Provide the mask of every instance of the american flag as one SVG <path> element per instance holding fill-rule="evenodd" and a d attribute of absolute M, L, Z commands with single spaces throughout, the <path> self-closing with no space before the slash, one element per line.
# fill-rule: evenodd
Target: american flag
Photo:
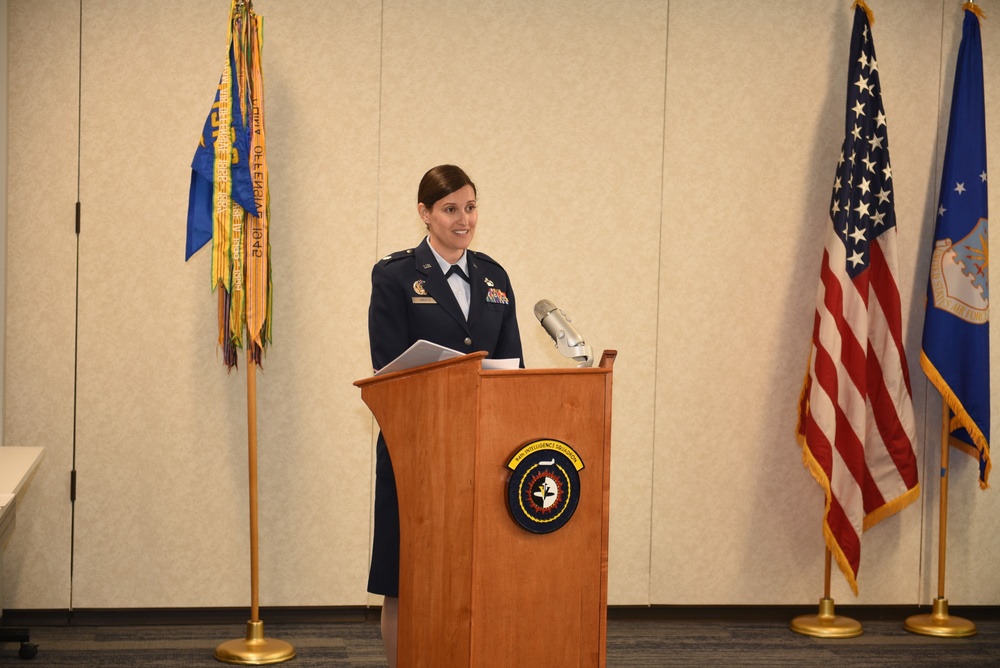
<path fill-rule="evenodd" d="M 819 284 L 809 364 L 799 407 L 798 437 L 805 463 L 826 493 L 823 531 L 826 544 L 856 595 L 861 533 L 919 497 L 918 471 L 914 453 L 915 428 L 907 363 L 903 344 L 898 280 L 893 185 L 879 73 L 866 6 L 856 2 L 850 53 L 845 136 L 834 182 Z"/>

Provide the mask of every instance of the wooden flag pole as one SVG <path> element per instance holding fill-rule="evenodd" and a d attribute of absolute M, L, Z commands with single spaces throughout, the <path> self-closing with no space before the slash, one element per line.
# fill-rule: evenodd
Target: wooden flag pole
<path fill-rule="evenodd" d="M 259 574 L 258 509 L 257 440 L 256 407 L 256 366 L 251 359 L 248 350 L 247 361 L 247 403 L 248 425 L 248 454 L 250 533 L 251 603 L 251 622 L 259 622 Z"/>
<path fill-rule="evenodd" d="M 834 602 L 831 596 L 831 551 L 826 547 L 825 554 L 824 597 L 820 600 L 818 613 L 814 615 L 803 615 L 794 618 L 790 624 L 791 630 L 804 635 L 825 638 L 851 638 L 862 634 L 862 628 L 860 623 L 851 618 L 834 615 Z"/>
<path fill-rule="evenodd" d="M 296 655 L 294 648 L 287 642 L 264 637 L 263 624 L 259 617 L 259 568 L 258 535 L 256 391 L 256 366 L 250 354 L 253 343 L 249 341 L 247 355 L 248 460 L 249 482 L 250 532 L 251 608 L 251 619 L 247 623 L 247 638 L 224 642 L 216 648 L 215 658 L 225 663 L 245 665 L 263 665 L 279 663 L 293 659 Z"/>
<path fill-rule="evenodd" d="M 949 616 L 948 611 L 948 602 L 944 595 L 945 590 L 947 517 L 951 421 L 951 412 L 946 400 L 942 400 L 941 465 L 941 479 L 939 505 L 939 532 L 938 587 L 937 597 L 933 602 L 932 613 L 916 615 L 907 618 L 904 624 L 905 629 L 917 634 L 944 637 L 966 637 L 974 635 L 977 631 L 974 623 L 964 618 Z"/>

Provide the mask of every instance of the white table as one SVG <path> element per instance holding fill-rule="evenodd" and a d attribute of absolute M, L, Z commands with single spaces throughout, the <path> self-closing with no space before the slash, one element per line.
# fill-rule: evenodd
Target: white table
<path fill-rule="evenodd" d="M 13 531 L 17 497 L 38 465 L 43 451 L 42 447 L 1 446 L 0 451 L 0 617 L 3 609 L 3 549 L 8 537 Z M 26 629 L 6 629 L 0 637 L 0 642 L 18 641 L 22 643 L 20 654 L 22 658 L 32 658 L 36 650 L 33 645 L 28 644 L 28 633 Z"/>
<path fill-rule="evenodd" d="M 26 447 L 4 446 L 0 448 L 0 545 L 12 529 L 17 496 L 32 473 L 37 467 L 43 451 L 42 447 Z"/>

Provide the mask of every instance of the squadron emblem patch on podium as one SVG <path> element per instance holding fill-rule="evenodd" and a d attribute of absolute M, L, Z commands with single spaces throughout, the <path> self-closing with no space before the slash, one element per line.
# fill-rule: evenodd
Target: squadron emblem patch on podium
<path fill-rule="evenodd" d="M 572 447 L 560 441 L 549 439 L 541 439 L 529 443 L 520 449 L 506 465 L 512 471 L 508 478 L 508 508 L 516 523 L 530 532 L 542 534 L 556 531 L 567 523 L 574 513 L 579 502 L 581 490 L 579 472 L 584 466 L 582 460 Z"/>

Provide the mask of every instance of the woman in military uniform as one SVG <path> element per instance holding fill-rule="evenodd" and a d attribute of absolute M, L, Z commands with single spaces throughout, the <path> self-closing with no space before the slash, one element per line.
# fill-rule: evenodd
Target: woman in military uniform
<path fill-rule="evenodd" d="M 426 172 L 418 187 L 417 212 L 426 227 L 428 236 L 415 248 L 393 253 L 376 262 L 372 272 L 372 291 L 369 312 L 369 335 L 373 367 L 378 370 L 396 358 L 417 340 L 424 339 L 464 353 L 486 351 L 491 358 L 517 358 L 524 367 L 513 291 L 506 272 L 493 258 L 469 249 L 478 223 L 477 188 L 461 168 L 452 165 L 441 165 Z M 390 666 L 395 666 L 398 605 L 399 548 L 399 516 L 393 469 L 384 440 L 380 433 L 377 445 L 374 543 L 367 591 L 385 596 L 382 611 L 382 634 Z"/>

